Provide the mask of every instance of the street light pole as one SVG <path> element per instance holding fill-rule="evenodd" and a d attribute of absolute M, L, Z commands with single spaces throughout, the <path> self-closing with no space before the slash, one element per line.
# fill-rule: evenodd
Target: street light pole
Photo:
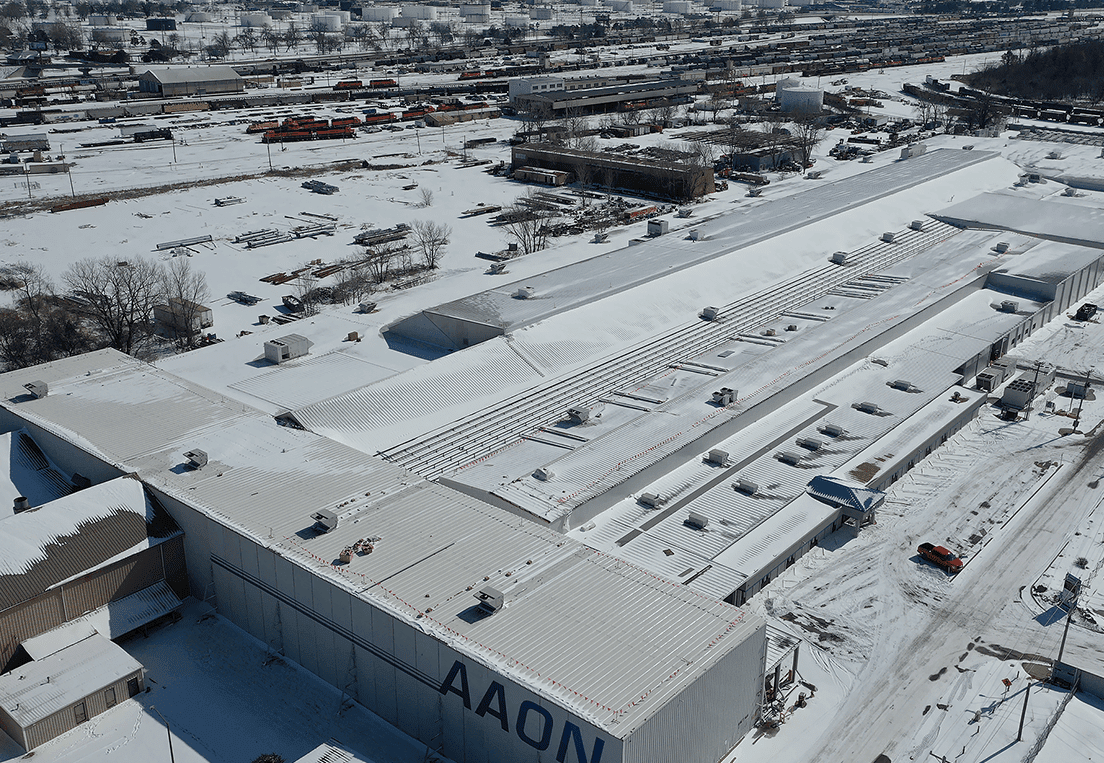
<path fill-rule="evenodd" d="M 155 706 L 151 705 L 150 709 L 157 713 L 157 714 L 165 724 L 168 735 L 168 743 L 170 755 L 170 763 L 175 763 L 172 744 L 172 736 L 168 721 L 164 717 L 156 708 Z"/>

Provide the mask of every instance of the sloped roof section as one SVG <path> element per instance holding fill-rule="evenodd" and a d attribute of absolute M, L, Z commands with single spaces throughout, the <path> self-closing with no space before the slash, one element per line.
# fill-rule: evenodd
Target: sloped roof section
<path fill-rule="evenodd" d="M 876 508 L 884 501 L 885 495 L 882 491 L 872 490 L 861 485 L 828 475 L 818 475 L 809 482 L 806 493 L 830 505 L 840 507 L 848 507 L 864 513 Z"/>
<path fill-rule="evenodd" d="M 199 68 L 190 67 L 186 68 L 149 69 L 140 76 L 150 75 L 159 82 L 163 84 L 178 83 L 225 81 L 241 81 L 241 77 L 229 66 L 212 66 Z"/>
<path fill-rule="evenodd" d="M 74 491 L 69 479 L 41 450 L 26 430 L 21 430 L 0 434 L 0 518 L 10 516 L 15 498 L 26 497 L 31 506 L 38 506 L 65 496 Z"/>
<path fill-rule="evenodd" d="M 35 597 L 51 587 L 119 557 L 150 547 L 179 533 L 179 529 L 162 508 L 153 503 L 138 480 L 124 477 L 92 487 L 0 521 L 0 612 Z"/>

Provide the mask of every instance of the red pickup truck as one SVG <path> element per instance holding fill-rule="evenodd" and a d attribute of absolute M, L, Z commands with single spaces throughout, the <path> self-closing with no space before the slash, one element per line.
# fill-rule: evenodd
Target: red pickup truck
<path fill-rule="evenodd" d="M 941 546 L 935 546 L 930 543 L 922 543 L 917 549 L 918 553 L 924 558 L 941 567 L 951 573 L 957 573 L 963 568 L 963 561 L 946 548 Z"/>

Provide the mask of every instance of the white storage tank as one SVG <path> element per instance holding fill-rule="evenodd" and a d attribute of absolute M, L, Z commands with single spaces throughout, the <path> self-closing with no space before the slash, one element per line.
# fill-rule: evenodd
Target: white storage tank
<path fill-rule="evenodd" d="M 93 27 L 104 26 L 115 26 L 118 22 L 117 16 L 109 15 L 96 14 L 88 16 L 89 25 Z"/>
<path fill-rule="evenodd" d="M 553 17 L 553 11 L 552 7 L 543 6 L 530 9 L 530 18 L 537 20 L 551 20 Z M 615 2 L 627 2 L 631 7 L 631 0 L 615 0 Z"/>
<path fill-rule="evenodd" d="M 616 12 L 629 13 L 633 11 L 633 7 L 632 0 L 609 0 L 608 4 L 611 9 Z"/>
<path fill-rule="evenodd" d="M 313 30 L 319 30 L 327 32 L 338 32 L 342 30 L 343 26 L 340 17 L 328 14 L 313 14 L 311 17 L 310 28 Z"/>
<path fill-rule="evenodd" d="M 273 22 L 270 16 L 265 12 L 254 12 L 241 15 L 240 26 L 245 27 L 262 28 L 266 26 L 271 26 Z"/>
<path fill-rule="evenodd" d="M 491 9 L 490 4 L 468 4 L 460 6 L 460 15 L 463 20 L 469 23 L 478 23 L 489 22 Z"/>
<path fill-rule="evenodd" d="M 758 6 L 762 8 L 777 9 L 781 9 L 785 8 L 787 3 L 786 0 L 759 0 Z"/>
<path fill-rule="evenodd" d="M 406 18 L 432 21 L 437 19 L 437 8 L 432 6 L 411 4 L 407 5 L 403 5 L 401 15 Z"/>
<path fill-rule="evenodd" d="M 397 8 L 389 6 L 362 6 L 362 18 L 364 21 L 387 22 L 392 20 L 397 14 Z"/>
<path fill-rule="evenodd" d="M 193 11 L 186 14 L 185 21 L 188 23 L 210 23 L 214 21 L 214 15 L 210 13 L 202 11 Z"/>
<path fill-rule="evenodd" d="M 687 15 L 692 12 L 693 7 L 693 3 L 688 0 L 664 0 L 662 11 L 664 13 Z"/>
<path fill-rule="evenodd" d="M 505 17 L 505 26 L 508 28 L 528 28 L 530 20 L 529 15 L 510 15 Z"/>
<path fill-rule="evenodd" d="M 821 112 L 823 105 L 823 91 L 819 89 L 802 84 L 799 80 L 785 79 L 778 83 L 776 87 L 776 95 L 779 106 L 783 113 L 798 114 L 815 114 Z"/>
<path fill-rule="evenodd" d="M 743 3 L 742 0 L 711 0 L 709 5 L 711 9 L 719 11 L 738 11 L 742 10 Z"/>

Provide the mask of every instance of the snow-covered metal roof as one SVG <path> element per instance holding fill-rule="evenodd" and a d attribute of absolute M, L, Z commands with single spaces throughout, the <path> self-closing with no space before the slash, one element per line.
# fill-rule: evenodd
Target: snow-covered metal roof
<path fill-rule="evenodd" d="M 74 442 L 135 473 L 154 490 L 198 509 L 314 574 L 327 579 L 488 665 L 620 737 L 632 732 L 665 702 L 763 627 L 755 617 L 525 520 L 310 432 L 279 426 L 269 417 L 185 383 L 165 371 L 107 355 L 85 361 L 111 368 L 88 376 L 66 366 L 56 379 L 40 366 L 39 373 L 52 387 L 48 397 L 0 401 L 6 412 Z M 505 607 L 490 618 L 473 618 L 474 592 L 488 584 L 505 592 Z M 370 555 L 355 555 L 348 565 L 334 565 L 342 549 L 370 536 L 379 536 Z M 332 509 L 341 517 L 335 530 L 317 537 L 310 529 L 318 509 Z M 197 470 L 186 465 L 183 452 L 197 448 L 209 454 L 208 463 Z M 90 399 L 103 408 L 93 416 L 81 413 Z M 68 418 L 77 417 L 87 426 L 77 434 Z M 0 375 L 0 392 L 10 389 L 13 381 Z M 116 430 L 131 433 L 137 447 Z M 214 564 L 233 564 L 215 557 Z"/>
<path fill-rule="evenodd" d="M 1104 209 L 1054 200 L 1042 200 L 1001 193 L 985 193 L 966 200 L 938 212 L 936 217 L 963 227 L 1008 230 L 1061 242 L 1104 248 Z"/>
<path fill-rule="evenodd" d="M 770 205 L 735 211 L 695 227 L 700 237 L 695 241 L 676 235 L 663 236 L 502 286 L 426 310 L 425 314 L 498 327 L 508 333 L 522 326 L 750 246 L 754 244 L 834 216 L 939 177 L 996 157 L 992 152 L 963 152 L 946 149 L 931 152 L 902 165 L 887 165 L 862 174 L 824 184 L 805 192 L 772 201 Z M 519 288 L 532 286 L 535 295 L 527 299 L 515 298 Z M 403 334 L 402 321 L 391 329 Z"/>
<path fill-rule="evenodd" d="M 97 633 L 40 660 L 30 662 L 6 674 L 0 675 L 0 704 L 16 723 L 25 728 L 142 669 L 142 665 L 120 647 Z"/>
<path fill-rule="evenodd" d="M 198 83 L 228 81 L 240 82 L 243 78 L 230 66 L 209 66 L 207 67 L 181 67 L 151 68 L 142 73 L 140 77 L 148 75 L 162 84 L 175 83 Z"/>
<path fill-rule="evenodd" d="M 169 516 L 151 503 L 140 481 L 124 477 L 94 486 L 0 521 L 0 611 L 37 596 L 52 586 L 95 568 L 112 560 L 154 545 L 180 532 Z"/>
<path fill-rule="evenodd" d="M 44 454 L 25 429 L 0 434 L 0 518 L 12 515 L 15 498 L 22 497 L 27 499 L 30 506 L 38 506 L 72 493 L 73 486 L 69 478 Z"/>

